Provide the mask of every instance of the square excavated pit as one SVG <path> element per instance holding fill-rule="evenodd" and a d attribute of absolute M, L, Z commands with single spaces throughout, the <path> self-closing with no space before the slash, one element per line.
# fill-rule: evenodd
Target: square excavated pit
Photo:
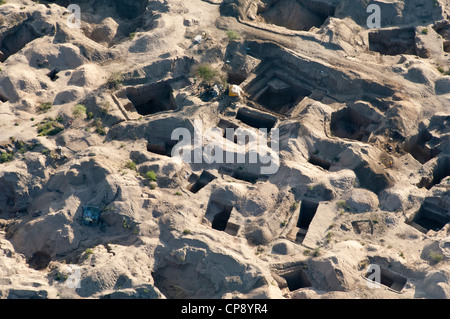
<path fill-rule="evenodd" d="M 174 110 L 177 108 L 172 95 L 173 90 L 169 83 L 165 82 L 161 82 L 153 84 L 136 87 L 131 87 L 127 88 L 126 95 L 133 105 L 137 112 L 141 115 L 147 115 L 156 113 L 164 111 Z"/>
<path fill-rule="evenodd" d="M 226 205 L 215 200 L 211 200 L 207 208 L 206 217 L 213 221 L 211 223 L 213 229 L 221 231 L 225 231 L 227 228 L 228 220 L 230 219 L 231 213 L 234 207 L 230 205 Z"/>
<path fill-rule="evenodd" d="M 294 291 L 303 288 L 311 287 L 312 285 L 309 279 L 304 270 L 303 270 L 301 265 L 300 265 L 296 267 L 291 267 L 285 270 L 281 271 L 280 271 L 278 275 L 283 278 L 286 282 L 289 289 L 289 291 Z"/>
<path fill-rule="evenodd" d="M 287 83 L 277 77 L 273 77 L 262 91 L 257 98 L 257 103 L 268 109 L 277 113 L 283 114 L 288 112 L 294 105 L 300 101 L 305 97 L 310 95 L 311 91 L 297 86 L 297 87 Z"/>
<path fill-rule="evenodd" d="M 251 76 L 245 81 L 241 85 L 245 92 L 248 99 L 258 105 L 272 112 L 284 115 L 289 115 L 304 98 L 313 95 L 312 93 L 316 88 L 310 84 L 312 82 L 300 75 L 300 70 L 297 70 L 295 65 L 282 59 L 267 58 L 256 68 Z"/>
<path fill-rule="evenodd" d="M 380 284 L 381 284 L 395 291 L 400 292 L 401 292 L 407 282 L 407 278 L 395 273 L 388 269 L 384 267 L 380 267 Z M 367 278 L 373 274 L 373 272 L 369 272 L 366 274 L 366 278 Z"/>
<path fill-rule="evenodd" d="M 418 212 L 415 216 L 412 222 L 419 225 L 421 230 L 424 232 L 428 232 L 430 230 L 438 231 L 442 229 L 446 224 L 450 222 L 450 209 L 448 205 L 445 201 L 438 197 L 429 197 L 424 200 Z"/>
<path fill-rule="evenodd" d="M 196 193 L 199 191 L 215 179 L 217 178 L 216 176 L 211 173 L 207 171 L 203 171 L 196 181 L 194 182 L 190 188 L 190 190 L 192 193 Z"/>

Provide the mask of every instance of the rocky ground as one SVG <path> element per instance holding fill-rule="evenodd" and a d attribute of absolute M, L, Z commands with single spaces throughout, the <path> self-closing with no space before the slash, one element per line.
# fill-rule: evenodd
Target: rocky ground
<path fill-rule="evenodd" d="M 450 0 L 372 1 L 381 7 L 381 29 L 367 29 L 367 1 L 309 0 L 158 0 L 80 0 L 81 27 L 70 27 L 69 1 L 7 0 L 0 8 L 0 298 L 450 298 Z M 180 127 L 199 134 L 198 123 L 204 129 L 219 128 L 192 149 L 201 149 L 213 140 L 221 143 L 214 154 L 230 146 L 237 155 L 248 156 L 259 135 L 255 128 L 266 128 L 279 133 L 257 154 L 276 159 L 275 146 L 280 150 L 276 173 L 263 173 L 263 163 L 189 163 L 171 155 L 176 144 L 171 133 Z M 254 139 L 240 141 L 224 134 L 227 128 L 241 129 Z M 374 264 L 380 271 L 381 286 L 373 288 L 367 278 Z M 229 96 L 229 84 L 242 87 L 242 97 Z"/>

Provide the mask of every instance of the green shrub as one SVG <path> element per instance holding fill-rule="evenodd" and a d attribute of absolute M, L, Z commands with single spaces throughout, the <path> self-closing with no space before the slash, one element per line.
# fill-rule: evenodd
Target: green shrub
<path fill-rule="evenodd" d="M 49 111 L 52 107 L 52 103 L 50 102 L 44 102 L 46 103 L 41 103 L 38 107 L 37 109 L 38 113 L 45 113 Z"/>
<path fill-rule="evenodd" d="M 149 170 L 146 174 L 146 179 L 150 181 L 156 182 L 157 180 L 155 172 L 152 169 L 150 172 Z"/>
<path fill-rule="evenodd" d="M 48 118 L 43 121 L 39 123 L 37 127 L 37 131 L 39 136 L 53 136 L 64 130 L 64 126 L 52 118 Z"/>
<path fill-rule="evenodd" d="M 436 264 L 437 263 L 441 262 L 443 260 L 444 256 L 441 254 L 437 252 L 433 251 L 431 251 L 429 255 L 430 259 L 431 257 L 432 262 Z"/>
<path fill-rule="evenodd" d="M 106 131 L 102 123 L 101 119 L 97 118 L 96 118 L 94 122 L 95 128 L 96 133 L 100 135 L 106 135 Z"/>
<path fill-rule="evenodd" d="M 132 161 L 128 161 L 125 166 L 127 168 L 131 170 L 136 170 L 136 164 Z"/>
<path fill-rule="evenodd" d="M 11 153 L 5 153 L 7 152 L 0 154 L 0 163 L 3 163 L 11 161 L 13 157 L 13 154 Z"/>
<path fill-rule="evenodd" d="M 428 33 L 428 29 L 427 28 L 423 28 L 425 29 L 422 29 L 421 33 L 425 35 L 429 34 Z"/>
<path fill-rule="evenodd" d="M 200 78 L 202 81 L 207 83 L 208 84 L 215 84 L 224 83 L 226 82 L 226 78 L 222 72 L 212 67 L 211 65 L 207 64 L 200 64 L 195 67 L 194 72 L 195 76 Z"/>
<path fill-rule="evenodd" d="M 110 88 L 114 88 L 115 89 L 119 87 L 122 83 L 124 79 L 124 77 L 122 73 L 120 72 L 113 72 L 107 80 L 107 82 Z"/>
<path fill-rule="evenodd" d="M 239 32 L 237 32 L 233 30 L 228 30 L 226 33 L 227 37 L 230 42 L 233 41 L 235 41 L 239 39 L 240 37 L 238 33 Z"/>
<path fill-rule="evenodd" d="M 77 117 L 86 116 L 87 110 L 85 106 L 81 104 L 77 104 L 74 108 L 72 113 L 74 117 L 79 118 Z"/>

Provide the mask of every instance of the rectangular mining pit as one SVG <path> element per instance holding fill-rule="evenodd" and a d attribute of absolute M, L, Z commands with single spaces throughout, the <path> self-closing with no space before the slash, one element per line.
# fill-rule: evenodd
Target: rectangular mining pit
<path fill-rule="evenodd" d="M 346 138 L 354 140 L 366 142 L 370 136 L 371 130 L 368 129 L 371 124 L 374 124 L 372 120 L 359 113 L 351 108 L 347 107 L 333 113 L 331 117 L 330 128 L 331 132 L 336 136 L 342 138 Z"/>
<path fill-rule="evenodd" d="M 297 232 L 295 241 L 301 244 L 305 238 L 308 231 L 310 225 L 318 209 L 319 203 L 307 200 L 303 200 L 301 203 L 299 215 L 297 222 L 297 228 L 299 228 L 298 232 Z"/>
<path fill-rule="evenodd" d="M 311 91 L 297 85 L 290 84 L 282 80 L 278 77 L 274 76 L 273 78 L 269 80 L 263 90 L 258 94 L 256 98 L 256 102 L 262 106 L 272 111 L 277 113 L 284 114 L 288 113 L 290 109 L 305 97 L 311 95 Z"/>
<path fill-rule="evenodd" d="M 191 185 L 190 190 L 193 193 L 197 193 L 203 188 L 215 179 L 217 178 L 216 176 L 205 170 L 204 170 L 195 182 Z"/>
<path fill-rule="evenodd" d="M 427 232 L 430 230 L 438 231 L 442 229 L 446 224 L 450 222 L 450 210 L 441 201 L 440 197 L 429 197 L 425 199 L 416 215 L 414 217 L 412 221 L 413 223 L 417 224 L 423 228 L 422 232 Z"/>
<path fill-rule="evenodd" d="M 170 141 L 163 142 L 157 143 L 159 144 L 153 143 L 147 143 L 147 151 L 153 153 L 160 155 L 165 156 L 171 157 L 173 148 L 178 142 L 179 141 L 168 140 Z"/>
<path fill-rule="evenodd" d="M 271 115 L 246 108 L 240 108 L 237 113 L 236 118 L 242 122 L 252 127 L 259 129 L 266 129 L 269 133 L 277 122 L 277 118 Z"/>
<path fill-rule="evenodd" d="M 127 99 L 132 103 L 124 103 L 126 111 L 134 111 L 143 116 L 149 115 L 161 112 L 176 110 L 177 108 L 173 94 L 173 90 L 171 81 L 162 81 L 154 83 L 135 86 L 130 86 L 117 93 L 117 97 L 123 99 Z"/>
<path fill-rule="evenodd" d="M 230 205 L 226 205 L 215 200 L 211 200 L 208 206 L 207 210 L 206 215 L 211 221 L 211 225 L 213 229 L 220 231 L 225 231 L 227 228 L 228 220 L 230 219 L 231 213 L 234 207 Z"/>
<path fill-rule="evenodd" d="M 407 278 L 398 274 L 395 273 L 388 269 L 384 267 L 380 267 L 380 281 L 379 283 L 397 292 L 401 292 L 407 282 Z M 366 279 L 367 278 L 373 274 L 373 271 L 372 273 L 368 272 L 366 275 Z"/>
<path fill-rule="evenodd" d="M 392 28 L 383 30 L 379 30 L 373 31 L 369 33 L 369 50 L 380 53 L 384 55 L 398 55 L 403 54 L 416 55 L 415 44 L 415 27 L 410 27 L 408 28 Z"/>
<path fill-rule="evenodd" d="M 270 6 L 268 6 L 259 13 L 259 17 L 267 24 L 272 24 L 292 30 L 297 31 L 308 31 L 314 27 L 320 28 L 324 24 L 328 17 L 333 16 L 335 11 L 334 7 L 323 2 L 318 5 L 313 2 L 301 0 L 302 1 L 288 0 L 277 0 L 270 2 Z"/>
<path fill-rule="evenodd" d="M 299 265 L 294 267 L 290 267 L 286 269 L 281 270 L 276 274 L 285 280 L 286 283 L 283 282 L 279 283 L 280 288 L 285 288 L 286 284 L 290 292 L 303 288 L 312 287 L 311 281 L 310 281 L 303 268 L 303 265 Z"/>

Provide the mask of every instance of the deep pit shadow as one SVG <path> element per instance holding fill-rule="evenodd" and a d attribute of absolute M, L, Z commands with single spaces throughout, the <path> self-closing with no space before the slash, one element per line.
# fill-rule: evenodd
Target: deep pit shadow
<path fill-rule="evenodd" d="M 259 12 L 259 17 L 266 23 L 277 25 L 291 30 L 302 31 L 308 31 L 314 27 L 320 28 L 330 16 L 334 15 L 335 8 L 333 6 L 329 6 L 324 3 L 320 6 L 315 6 L 308 1 L 298 0 L 280 0 L 276 1 L 272 1 L 272 4 Z"/>

